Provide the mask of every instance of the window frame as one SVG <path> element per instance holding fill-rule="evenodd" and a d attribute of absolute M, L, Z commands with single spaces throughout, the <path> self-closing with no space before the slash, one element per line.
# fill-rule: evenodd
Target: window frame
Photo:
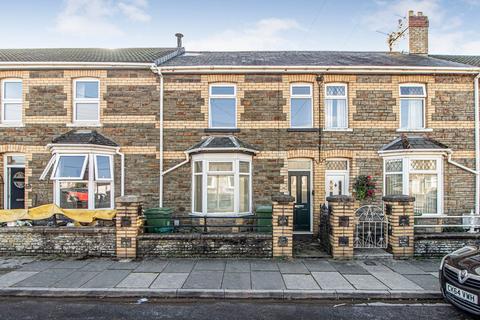
<path fill-rule="evenodd" d="M 78 152 L 74 153 L 62 152 L 56 153 L 52 173 L 50 179 L 54 181 L 53 185 L 54 203 L 59 206 L 61 197 L 60 190 L 60 186 L 61 182 L 86 183 L 88 188 L 88 210 L 109 210 L 114 209 L 115 187 L 114 167 L 113 154 L 102 152 L 90 151 L 86 150 L 85 152 Z M 83 165 L 81 177 L 77 177 L 61 178 L 55 177 L 59 161 L 61 156 L 85 156 L 86 158 Z M 98 183 L 110 183 L 110 206 L 107 208 L 95 208 L 95 188 Z M 96 160 L 96 156 L 108 156 L 110 159 L 110 163 L 111 179 L 96 179 L 97 176 L 95 171 L 97 171 Z M 84 179 L 87 165 L 88 167 L 87 178 Z"/>
<path fill-rule="evenodd" d="M 386 174 L 400 174 L 397 172 L 386 173 L 386 162 L 390 160 L 402 160 L 402 191 L 403 195 L 410 195 L 410 174 L 437 174 L 437 213 L 423 214 L 421 216 L 437 216 L 443 214 L 444 192 L 443 188 L 444 178 L 444 170 L 443 157 L 438 155 L 421 155 L 418 154 L 414 155 L 399 155 L 384 157 L 383 160 L 383 195 L 386 195 Z M 411 162 L 417 160 L 432 160 L 436 161 L 436 170 L 411 170 Z"/>
<path fill-rule="evenodd" d="M 314 127 L 314 119 L 313 96 L 313 84 L 304 82 L 298 82 L 294 83 L 290 83 L 290 97 L 289 101 L 290 105 L 289 111 L 290 119 L 290 128 L 295 129 L 305 129 L 303 128 L 309 129 Z M 294 126 L 292 122 L 293 118 L 292 113 L 292 100 L 295 99 L 310 99 L 310 110 L 311 114 L 310 125 L 304 126 Z M 303 94 L 293 94 L 293 91 L 294 87 L 309 87 L 311 93 L 307 95 Z"/>
<path fill-rule="evenodd" d="M 88 126 L 89 125 L 98 125 L 100 122 L 100 98 L 101 94 L 100 89 L 100 80 L 96 78 L 78 78 L 73 80 L 73 95 L 72 99 L 73 103 L 73 111 L 72 120 L 74 124 L 80 124 Z M 93 82 L 97 83 L 98 89 L 98 98 L 76 98 L 77 92 L 77 82 Z M 87 103 L 91 104 L 96 103 L 97 105 L 97 120 L 81 120 L 77 119 L 77 104 L 82 104 L 82 103 L 86 104 Z"/>
<path fill-rule="evenodd" d="M 94 159 L 95 177 L 95 181 L 102 182 L 109 182 L 113 180 L 113 157 L 112 155 L 104 154 L 94 154 Z M 97 158 L 100 157 L 106 157 L 109 159 L 110 173 L 110 178 L 99 178 L 98 166 L 98 162 Z"/>
<path fill-rule="evenodd" d="M 339 130 L 337 131 L 347 130 L 349 127 L 349 112 L 348 89 L 348 84 L 346 83 L 337 82 L 333 82 L 331 83 L 326 83 L 324 87 L 324 106 L 325 122 L 324 120 L 325 129 L 330 130 Z M 326 101 L 328 100 L 345 100 L 345 104 L 346 108 L 345 113 L 345 127 L 330 127 L 328 124 L 328 114 L 327 109 L 328 107 Z M 332 96 L 327 94 L 329 86 L 341 86 L 345 88 L 345 95 L 343 96 Z"/>
<path fill-rule="evenodd" d="M 421 131 L 426 129 L 426 101 L 427 97 L 426 84 L 420 83 L 401 83 L 398 88 L 399 100 L 399 130 L 404 131 Z M 422 100 L 422 128 L 417 128 L 403 127 L 402 124 L 402 100 Z M 402 87 L 419 87 L 423 89 L 423 95 L 402 95 L 401 91 Z"/>
<path fill-rule="evenodd" d="M 192 185 L 191 192 L 191 214 L 199 216 L 216 217 L 220 216 L 225 217 L 236 217 L 240 216 L 251 215 L 253 210 L 252 172 L 253 173 L 252 156 L 247 154 L 225 154 L 204 153 L 200 154 L 192 155 L 192 176 L 191 181 Z M 208 212 L 208 176 L 225 176 L 227 175 L 233 175 L 234 187 L 234 197 L 233 212 Z M 248 195 L 249 203 L 248 210 L 240 212 L 240 175 L 249 176 L 249 190 Z M 201 192 L 202 200 L 202 211 L 200 212 L 195 210 L 195 189 L 196 187 L 195 178 L 198 174 L 202 176 L 202 188 Z M 209 171 L 209 163 L 214 162 L 232 162 L 232 171 Z M 249 162 L 249 173 L 240 173 L 240 162 Z M 195 162 L 202 162 L 202 172 L 195 172 Z"/>
<path fill-rule="evenodd" d="M 237 85 L 232 83 L 213 83 L 209 85 L 208 109 L 209 129 L 237 129 L 237 111 L 238 107 L 237 96 Z M 234 127 L 221 127 L 213 126 L 212 122 L 213 116 L 212 109 L 212 105 L 211 101 L 215 98 L 220 99 L 224 98 L 231 99 L 233 98 L 235 102 L 234 111 Z M 212 87 L 233 87 L 234 91 L 233 95 L 219 94 L 212 94 Z"/>
<path fill-rule="evenodd" d="M 24 105 L 23 100 L 23 80 L 18 78 L 5 78 L 7 79 L 2 79 L 1 84 L 1 95 L 0 99 L 1 103 L 1 111 L 0 109 L 1 116 L 0 120 L 2 124 L 6 124 L 19 125 L 23 124 L 23 111 Z M 21 104 L 21 111 L 20 120 L 5 120 L 5 104 Z M 21 83 L 21 98 L 17 99 L 5 98 L 5 83 Z"/>

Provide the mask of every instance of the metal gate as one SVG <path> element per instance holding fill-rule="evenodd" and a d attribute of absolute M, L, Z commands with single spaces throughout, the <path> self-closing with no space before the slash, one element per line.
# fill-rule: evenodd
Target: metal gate
<path fill-rule="evenodd" d="M 355 211 L 356 223 L 354 243 L 354 248 L 387 248 L 387 241 L 388 223 L 386 217 L 382 208 L 372 205 L 367 205 L 361 207 Z"/>

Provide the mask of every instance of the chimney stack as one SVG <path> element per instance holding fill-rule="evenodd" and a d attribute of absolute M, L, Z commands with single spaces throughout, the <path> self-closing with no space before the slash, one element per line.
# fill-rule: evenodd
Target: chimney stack
<path fill-rule="evenodd" d="M 177 48 L 181 48 L 182 46 L 182 39 L 184 35 L 181 33 L 176 33 L 175 35 L 177 39 Z"/>
<path fill-rule="evenodd" d="M 428 33 L 429 21 L 427 16 L 424 16 L 422 12 L 415 14 L 413 10 L 410 10 L 408 18 L 409 40 L 409 53 L 412 54 L 428 55 Z"/>

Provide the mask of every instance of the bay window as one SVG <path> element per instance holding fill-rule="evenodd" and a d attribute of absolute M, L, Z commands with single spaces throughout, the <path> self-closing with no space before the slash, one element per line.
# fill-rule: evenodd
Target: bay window
<path fill-rule="evenodd" d="M 421 84 L 404 84 L 400 86 L 399 90 L 400 98 L 400 130 L 420 130 L 425 128 L 424 114 L 425 112 L 425 97 L 426 99 L 425 85 Z"/>
<path fill-rule="evenodd" d="M 192 157 L 193 168 L 192 175 L 192 210 L 194 214 L 209 215 L 232 215 L 247 214 L 251 213 L 251 156 L 242 154 L 229 155 L 227 154 L 199 154 Z"/>
<path fill-rule="evenodd" d="M 415 197 L 414 210 L 415 214 L 436 214 L 442 212 L 442 157 L 425 158 L 424 157 L 409 157 L 387 158 L 384 161 L 384 195 L 409 195 Z"/>
<path fill-rule="evenodd" d="M 59 207 L 67 209 L 112 209 L 114 205 L 113 202 L 113 189 L 114 185 L 113 170 L 113 156 L 106 154 L 95 154 L 91 153 L 79 154 L 60 154 L 56 154 L 51 178 L 54 182 L 54 194 L 55 202 Z"/>

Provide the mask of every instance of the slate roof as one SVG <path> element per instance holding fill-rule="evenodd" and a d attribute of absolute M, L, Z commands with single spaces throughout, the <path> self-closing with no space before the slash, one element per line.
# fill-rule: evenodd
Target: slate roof
<path fill-rule="evenodd" d="M 119 145 L 110 139 L 99 133 L 95 130 L 73 130 L 54 138 L 51 143 L 58 144 L 91 144 L 96 145 L 107 146 L 118 147 Z"/>
<path fill-rule="evenodd" d="M 429 137 L 411 136 L 410 137 L 403 135 L 382 147 L 380 151 L 387 151 L 404 150 L 415 149 L 413 150 L 432 149 L 436 149 L 441 150 L 448 149 L 447 146 L 435 140 L 428 138 Z"/>
<path fill-rule="evenodd" d="M 458 63 L 466 64 L 474 66 L 480 67 L 480 55 L 474 56 L 476 55 L 430 55 L 435 58 L 446 60 Z"/>
<path fill-rule="evenodd" d="M 257 150 L 252 146 L 242 141 L 236 137 L 232 136 L 212 136 L 204 138 L 199 142 L 187 149 L 187 153 L 210 152 L 220 151 L 235 152 L 241 152 L 256 153 Z"/>
<path fill-rule="evenodd" d="M 190 52 L 188 51 L 165 62 L 161 66 L 367 66 L 384 66 L 435 67 L 472 67 L 467 65 L 426 56 L 384 52 L 358 52 L 336 51 L 248 51 L 226 52 Z"/>
<path fill-rule="evenodd" d="M 0 62 L 93 62 L 104 63 L 108 62 L 119 63 L 152 63 L 159 59 L 175 52 L 179 48 L 120 48 L 116 49 L 96 48 L 40 48 L 36 49 L 0 49 Z"/>

